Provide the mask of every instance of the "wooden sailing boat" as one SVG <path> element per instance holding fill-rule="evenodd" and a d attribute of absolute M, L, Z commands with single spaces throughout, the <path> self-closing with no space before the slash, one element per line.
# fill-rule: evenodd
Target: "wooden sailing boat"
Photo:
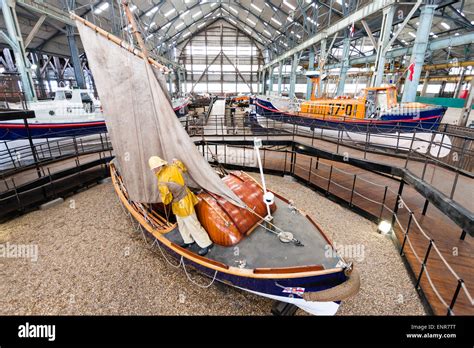
<path fill-rule="evenodd" d="M 159 82 L 160 74 L 152 66 L 163 70 L 162 66 L 150 58 L 145 50 L 139 51 L 125 44 L 119 39 L 74 15 L 105 111 L 109 116 L 106 120 L 116 156 L 110 167 L 113 185 L 123 206 L 139 224 L 145 235 L 149 236 L 167 259 L 169 254 L 177 260 L 175 267 L 193 268 L 212 279 L 206 287 L 217 281 L 266 297 L 294 304 L 313 314 L 335 314 L 341 301 L 355 294 L 359 287 L 359 277 L 354 268 L 335 252 L 331 243 L 318 224 L 278 194 L 268 207 L 273 220 L 264 219 L 268 206 L 263 200 L 263 190 L 259 183 L 243 172 L 235 172 L 220 178 L 201 155 L 175 116 Z M 147 167 L 147 160 L 150 155 L 158 155 L 167 160 L 178 157 L 188 169 L 190 187 L 196 184 L 205 191 L 198 196 L 201 200 L 196 209 L 199 219 L 216 245 L 205 257 L 197 255 L 197 245 L 186 249 L 179 246 L 182 240 L 175 224 L 168 219 L 167 208 L 160 203 L 156 179 Z M 129 15 L 134 33 L 136 27 L 128 7 L 124 4 L 125 11 Z M 134 69 L 132 73 L 126 69 Z"/>

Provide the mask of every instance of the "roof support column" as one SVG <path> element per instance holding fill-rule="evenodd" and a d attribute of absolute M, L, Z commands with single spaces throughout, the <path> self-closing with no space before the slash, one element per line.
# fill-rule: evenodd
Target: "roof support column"
<path fill-rule="evenodd" d="M 291 68 L 290 76 L 290 80 L 289 97 L 294 99 L 295 95 L 296 75 L 296 73 L 298 62 L 298 55 L 296 52 L 293 56 Z"/>
<path fill-rule="evenodd" d="M 40 98 L 45 98 L 47 97 L 46 92 L 44 86 L 44 81 L 41 72 L 41 66 L 39 56 L 37 52 L 33 52 L 31 55 L 32 61 L 36 66 L 36 70 L 35 73 L 38 84 L 40 96 Z"/>
<path fill-rule="evenodd" d="M 67 38 L 71 56 L 76 82 L 78 87 L 82 89 L 86 88 L 85 81 L 79 56 L 79 53 L 76 42 L 75 37 L 74 27 L 68 25 L 66 29 L 67 31 Z"/>
<path fill-rule="evenodd" d="M 310 47 L 309 58 L 308 71 L 314 70 L 315 60 L 315 54 L 313 46 L 311 49 Z M 309 100 L 311 96 L 312 86 L 312 80 L 309 78 L 307 78 L 307 84 L 306 99 L 308 99 Z"/>
<path fill-rule="evenodd" d="M 269 86 L 268 90 L 271 92 L 273 92 L 273 82 L 274 78 L 273 80 L 274 75 L 273 70 L 274 72 L 274 67 L 272 66 L 273 67 L 269 67 Z"/>
<path fill-rule="evenodd" d="M 257 94 L 261 94 L 260 89 L 261 88 L 260 83 L 260 71 L 257 71 Z"/>
<path fill-rule="evenodd" d="M 328 39 L 324 38 L 321 40 L 320 53 L 319 58 L 318 65 L 320 72 L 320 76 L 318 90 L 318 97 L 322 97 L 325 94 L 322 89 L 322 82 L 325 75 L 325 65 L 327 58 L 327 56 L 328 52 L 326 48 L 327 44 L 327 40 Z M 325 79 L 325 87 L 327 87 L 328 81 L 328 79 Z"/>
<path fill-rule="evenodd" d="M 407 78 L 404 84 L 404 89 L 402 97 L 402 102 L 414 102 L 416 98 L 417 89 L 419 82 L 427 48 L 434 14 L 437 5 L 433 5 L 424 5 L 421 9 L 419 20 L 419 25 L 416 36 L 410 62 L 415 62 L 414 72 L 412 82 Z"/>
<path fill-rule="evenodd" d="M 181 91 L 180 80 L 180 71 L 178 69 L 174 69 L 173 72 L 173 74 L 175 78 L 174 83 L 175 81 L 175 90 L 178 95 Z"/>
<path fill-rule="evenodd" d="M 265 86 L 266 70 L 266 69 L 262 71 L 260 75 L 261 83 L 261 94 L 265 95 L 265 90 L 266 90 Z"/>
<path fill-rule="evenodd" d="M 283 63 L 281 60 L 279 63 L 278 84 L 278 95 L 282 96 L 281 95 L 282 91 L 282 77 Z"/>
<path fill-rule="evenodd" d="M 173 74 L 169 73 L 168 75 L 167 73 L 168 79 L 168 85 L 169 95 L 172 96 L 173 94 L 173 87 L 172 89 L 173 81 Z"/>
<path fill-rule="evenodd" d="M 463 83 L 464 78 L 466 69 L 465 67 L 461 67 L 461 73 L 456 85 L 453 96 L 453 98 L 458 98 L 459 93 L 462 85 Z"/>
<path fill-rule="evenodd" d="M 36 101 L 36 95 L 32 75 L 30 69 L 31 65 L 27 58 L 25 49 L 18 21 L 15 10 L 15 1 L 11 0 L 1 0 L 1 4 L 3 16 L 8 35 L 1 31 L 2 36 L 12 48 L 15 56 L 15 63 L 22 82 L 22 87 L 27 101 Z"/>
<path fill-rule="evenodd" d="M 388 47 L 387 47 L 390 39 L 390 35 L 392 27 L 395 9 L 394 5 L 384 8 L 382 21 L 381 32 L 380 37 L 378 41 L 376 51 L 375 72 L 372 76 L 371 83 L 371 87 L 376 87 L 381 85 L 383 79 L 385 68 L 385 57 Z"/>
<path fill-rule="evenodd" d="M 341 96 L 344 92 L 344 88 L 347 75 L 347 71 L 348 71 L 350 67 L 349 63 L 350 47 L 350 39 L 351 38 L 347 37 L 343 40 L 343 44 L 342 59 L 340 73 L 338 84 L 336 92 L 336 96 Z"/>
<path fill-rule="evenodd" d="M 427 88 L 429 81 L 430 70 L 426 70 L 424 78 L 424 80 L 421 93 L 420 96 L 425 96 L 426 94 Z"/>
<path fill-rule="evenodd" d="M 464 107 L 462 111 L 461 116 L 458 123 L 459 126 L 465 127 L 467 126 L 467 122 L 469 118 L 471 110 L 472 110 L 474 95 L 474 81 L 472 80 L 471 79 L 470 84 L 469 95 L 467 96 Z"/>

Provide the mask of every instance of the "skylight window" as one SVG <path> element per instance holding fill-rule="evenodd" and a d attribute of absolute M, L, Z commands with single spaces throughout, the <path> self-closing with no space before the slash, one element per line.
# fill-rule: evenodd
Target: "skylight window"
<path fill-rule="evenodd" d="M 229 21 L 235 25 L 237 24 L 232 18 L 228 18 Z"/>
<path fill-rule="evenodd" d="M 176 26 L 176 29 L 179 29 L 184 26 L 184 23 L 180 23 L 180 24 Z"/>
<path fill-rule="evenodd" d="M 190 11 L 191 10 L 188 10 L 184 12 L 178 17 L 182 18 L 186 16 Z"/>
<path fill-rule="evenodd" d="M 109 6 L 109 4 L 110 3 L 107 2 L 103 3 L 96 8 L 94 12 L 95 14 L 99 14 L 106 10 Z"/>
<path fill-rule="evenodd" d="M 265 29 L 264 31 L 267 35 L 271 37 L 271 33 L 267 30 Z"/>
<path fill-rule="evenodd" d="M 280 26 L 282 25 L 282 23 L 276 19 L 272 17 L 271 20 L 272 21 Z"/>
<path fill-rule="evenodd" d="M 192 15 L 192 18 L 195 18 L 199 16 L 200 14 L 201 16 L 202 11 L 200 11 Z"/>
<path fill-rule="evenodd" d="M 439 23 L 441 24 L 441 27 L 442 25 L 445 29 L 449 30 L 450 28 L 450 26 L 444 22 Z"/>
<path fill-rule="evenodd" d="M 252 7 L 258 11 L 258 12 L 262 12 L 262 9 L 255 5 L 256 4 L 251 3 L 251 7 Z"/>
<path fill-rule="evenodd" d="M 165 17 L 168 17 L 176 11 L 174 8 L 164 14 Z M 148 13 L 147 14 L 148 16 Z"/>
<path fill-rule="evenodd" d="M 205 25 L 207 24 L 205 22 L 203 23 L 199 25 L 198 24 L 198 28 L 200 28 L 204 26 Z"/>
<path fill-rule="evenodd" d="M 289 8 L 294 11 L 296 8 L 295 6 L 291 4 L 286 0 L 284 0 L 283 3 L 285 5 Z"/>
<path fill-rule="evenodd" d="M 248 18 L 246 20 L 250 23 L 255 26 L 257 24 L 255 22 Z"/>
<path fill-rule="evenodd" d="M 244 28 L 244 30 L 248 32 L 250 34 L 251 34 L 251 30 L 247 28 Z"/>
<path fill-rule="evenodd" d="M 236 14 L 238 14 L 238 11 L 234 8 L 232 6 L 228 6 L 230 7 L 228 8 Z"/>
<path fill-rule="evenodd" d="M 217 4 L 218 3 L 213 3 L 212 2 L 211 7 L 215 7 Z"/>
<path fill-rule="evenodd" d="M 192 32 L 188 32 L 184 34 L 183 37 L 186 37 L 190 35 L 191 33 Z"/>
<path fill-rule="evenodd" d="M 416 35 L 412 32 L 408 32 L 408 34 L 414 38 L 416 38 Z"/>
<path fill-rule="evenodd" d="M 151 16 L 157 12 L 159 8 L 157 7 L 159 6 L 155 6 L 146 13 L 146 16 Z"/>

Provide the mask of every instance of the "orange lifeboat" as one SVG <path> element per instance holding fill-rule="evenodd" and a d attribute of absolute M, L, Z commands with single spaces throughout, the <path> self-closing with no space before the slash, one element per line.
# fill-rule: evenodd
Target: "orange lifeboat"
<path fill-rule="evenodd" d="M 196 207 L 196 212 L 199 220 L 208 233 L 213 243 L 224 246 L 231 246 L 236 244 L 255 229 L 267 213 L 267 209 L 263 199 L 263 190 L 259 184 L 249 175 L 242 172 L 232 172 L 222 179 L 227 186 L 250 208 L 256 213 L 254 213 L 244 208 L 240 208 L 230 203 L 226 200 L 216 195 L 207 192 L 199 194 L 200 202 Z M 276 211 L 276 204 L 270 206 L 272 212 Z"/>

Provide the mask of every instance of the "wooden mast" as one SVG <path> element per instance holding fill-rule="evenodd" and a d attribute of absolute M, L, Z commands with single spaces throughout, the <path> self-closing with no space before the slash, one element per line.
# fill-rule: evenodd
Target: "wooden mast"
<path fill-rule="evenodd" d="M 110 41 L 125 49 L 131 53 L 143 59 L 145 59 L 151 64 L 165 73 L 169 73 L 170 69 L 160 63 L 149 56 L 148 50 L 146 54 L 140 50 L 134 47 L 124 40 L 112 34 L 90 22 L 79 16 L 71 12 L 70 14 L 71 18 L 80 22 L 93 30 L 97 33 L 103 36 Z"/>
<path fill-rule="evenodd" d="M 132 28 L 132 33 L 135 37 L 143 54 L 147 58 L 149 57 L 149 53 L 142 36 L 138 28 L 132 13 L 129 7 L 128 1 L 127 0 L 123 0 L 122 3 L 125 13 L 127 17 L 128 21 Z"/>

